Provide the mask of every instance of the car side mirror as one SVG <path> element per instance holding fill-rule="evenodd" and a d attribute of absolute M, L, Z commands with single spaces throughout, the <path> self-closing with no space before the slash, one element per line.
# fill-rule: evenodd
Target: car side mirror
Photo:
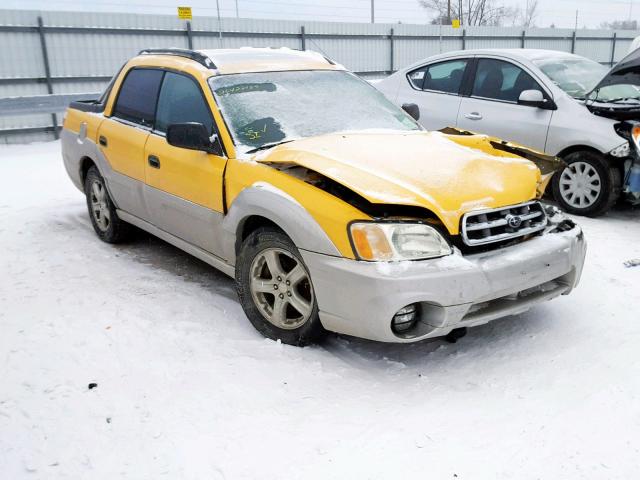
<path fill-rule="evenodd" d="M 401 108 L 407 113 L 415 120 L 418 121 L 420 117 L 420 111 L 418 106 L 414 103 L 404 103 Z"/>
<path fill-rule="evenodd" d="M 202 123 L 192 122 L 182 123 L 170 124 L 167 129 L 166 136 L 167 143 L 173 146 L 183 148 L 202 151 L 220 156 L 223 154 L 220 142 L 216 134 L 210 135 L 206 128 Z"/>
<path fill-rule="evenodd" d="M 541 90 L 525 90 L 520 93 L 518 100 L 518 104 L 528 106 L 542 108 L 548 108 L 547 102 Z"/>

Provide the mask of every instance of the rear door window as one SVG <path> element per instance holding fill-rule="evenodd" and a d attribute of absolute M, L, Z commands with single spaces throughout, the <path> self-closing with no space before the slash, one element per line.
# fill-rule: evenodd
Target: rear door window
<path fill-rule="evenodd" d="M 153 125 L 158 95 L 164 72 L 156 69 L 143 69 L 135 68 L 128 72 L 120 88 L 113 113 L 114 116 L 145 126 L 150 127 Z"/>
<path fill-rule="evenodd" d="M 454 60 L 441 62 L 423 67 L 413 71 L 407 76 L 413 86 L 419 89 L 446 93 L 455 94 L 459 93 L 467 63 L 467 59 L 458 59 Z"/>
<path fill-rule="evenodd" d="M 155 125 L 155 130 L 166 133 L 167 127 L 171 124 L 177 123 L 196 122 L 205 125 L 209 134 L 213 133 L 213 122 L 212 115 L 200 88 L 193 79 L 185 75 L 167 72 L 163 82 L 159 97 Z"/>

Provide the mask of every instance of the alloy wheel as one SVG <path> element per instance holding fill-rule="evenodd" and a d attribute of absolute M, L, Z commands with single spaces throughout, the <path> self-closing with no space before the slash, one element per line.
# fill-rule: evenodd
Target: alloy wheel
<path fill-rule="evenodd" d="M 250 270 L 250 290 L 255 304 L 264 318 L 277 327 L 284 329 L 296 329 L 309 320 L 313 311 L 314 295 L 308 272 L 303 264 L 290 253 L 283 249 L 275 248 L 268 248 L 256 255 L 252 262 Z"/>
<path fill-rule="evenodd" d="M 102 182 L 95 180 L 91 186 L 90 198 L 92 215 L 99 229 L 104 232 L 108 230 L 111 220 L 111 216 L 108 204 L 106 190 Z"/>

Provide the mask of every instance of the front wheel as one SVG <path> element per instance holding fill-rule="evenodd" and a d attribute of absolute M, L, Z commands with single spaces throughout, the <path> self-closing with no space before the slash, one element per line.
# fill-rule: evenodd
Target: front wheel
<path fill-rule="evenodd" d="M 319 341 L 324 335 L 325 331 L 320 323 L 317 304 L 309 272 L 293 242 L 283 233 L 274 229 L 258 229 L 250 234 L 242 244 L 236 267 L 236 282 L 239 298 L 245 313 L 255 328 L 266 337 L 291 345 L 302 346 Z"/>
<path fill-rule="evenodd" d="M 619 169 L 613 166 L 599 153 L 587 151 L 570 153 L 564 159 L 567 165 L 563 170 L 556 173 L 552 180 L 554 198 L 565 211 L 574 214 L 594 217 L 603 214 L 617 201 L 621 191 L 621 175 Z"/>

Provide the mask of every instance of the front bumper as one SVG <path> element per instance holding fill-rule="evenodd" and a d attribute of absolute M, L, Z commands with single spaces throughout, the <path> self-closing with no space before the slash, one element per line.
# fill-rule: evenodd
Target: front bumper
<path fill-rule="evenodd" d="M 578 283 L 584 262 L 586 244 L 580 227 L 575 226 L 567 231 L 548 232 L 519 244 L 488 252 L 464 256 L 458 252 L 446 257 L 431 260 L 395 262 L 365 262 L 301 251 L 310 272 L 323 326 L 331 331 L 384 342 L 409 342 L 445 335 L 455 328 L 479 325 L 504 316 L 519 314 L 542 302 L 570 292 Z M 401 308 L 415 302 L 420 303 L 420 320 L 412 331 L 403 336 L 397 335 L 391 329 L 392 316 Z"/>

